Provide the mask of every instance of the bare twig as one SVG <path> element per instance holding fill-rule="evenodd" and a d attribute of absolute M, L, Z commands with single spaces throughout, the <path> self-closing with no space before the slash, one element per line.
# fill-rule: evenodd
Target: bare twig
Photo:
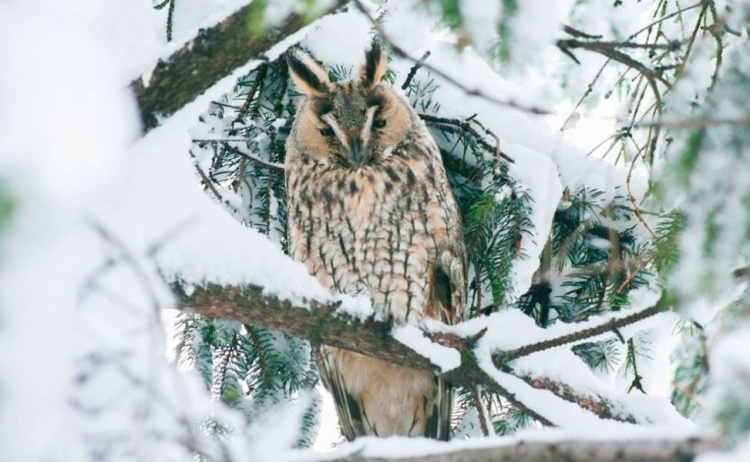
<path fill-rule="evenodd" d="M 590 51 L 595 52 L 627 66 L 635 69 L 651 80 L 658 81 L 670 88 L 671 84 L 658 73 L 645 65 L 626 54 L 617 50 L 610 42 L 604 42 L 588 41 L 572 39 L 566 39 L 556 41 L 558 47 L 578 62 L 569 50 L 578 49 L 584 49 Z"/>
<path fill-rule="evenodd" d="M 237 151 L 236 154 L 250 161 L 264 166 L 282 171 L 286 168 L 283 164 L 267 161 L 246 153 Z M 211 143 L 215 144 L 220 143 L 247 143 L 253 140 L 246 138 L 221 138 L 219 139 L 193 139 L 192 143 Z"/>
<path fill-rule="evenodd" d="M 574 28 L 569 25 L 563 25 L 563 31 L 569 35 L 574 37 L 588 39 L 600 39 L 604 36 L 600 35 L 593 35 L 586 33 Z"/>
<path fill-rule="evenodd" d="M 599 325 L 543 341 L 531 344 L 512 350 L 500 352 L 493 355 L 493 362 L 497 365 L 502 365 L 504 362 L 519 358 L 537 352 L 563 345 L 577 342 L 610 332 L 614 329 L 618 329 L 628 325 L 630 325 L 657 314 L 662 310 L 658 307 L 654 306 L 634 313 L 625 317 L 612 319 Z"/>
<path fill-rule="evenodd" d="M 250 108 L 250 105 L 256 93 L 260 88 L 260 92 L 262 92 L 262 83 L 265 78 L 268 68 L 268 63 L 262 63 L 258 68 L 253 84 L 248 93 L 242 107 L 239 110 L 234 122 L 238 121 L 247 114 Z M 257 103 L 253 111 L 257 111 L 258 104 Z"/>
<path fill-rule="evenodd" d="M 703 0 L 695 4 L 675 11 L 671 13 L 665 15 L 655 20 L 637 31 L 629 36 L 626 40 L 631 40 L 642 33 L 648 30 L 654 26 L 659 24 L 675 16 L 680 15 L 685 12 L 702 6 L 711 0 Z"/>
<path fill-rule="evenodd" d="M 500 141 L 498 136 L 488 129 L 474 118 L 464 119 L 455 119 L 445 118 L 427 114 L 420 113 L 419 117 L 426 122 L 436 126 L 445 125 L 452 125 L 468 132 L 473 135 L 478 144 L 486 149 L 495 153 L 495 159 L 502 158 L 512 163 L 516 162 L 500 150 Z M 495 140 L 495 146 L 493 146 L 484 139 L 471 125 L 472 123 L 476 124 L 491 137 Z"/>
<path fill-rule="evenodd" d="M 585 92 L 571 111 L 569 115 L 561 127 L 559 131 L 563 131 L 574 116 L 574 115 L 585 99 L 593 92 L 593 88 L 607 66 L 612 60 L 608 58 L 595 75 L 591 82 L 589 83 Z"/>
<path fill-rule="evenodd" d="M 414 77 L 419 68 L 421 68 L 424 64 L 426 59 L 430 56 L 431 52 L 427 50 L 420 59 L 416 62 L 415 62 L 401 87 L 403 91 L 406 90 Z"/>
<path fill-rule="evenodd" d="M 670 121 L 668 120 L 657 120 L 649 122 L 642 122 L 634 124 L 633 128 L 638 129 L 654 127 L 660 127 L 670 129 L 682 129 L 686 130 L 705 127 L 722 125 L 739 126 L 750 126 L 750 114 L 743 117 L 729 119 L 723 118 L 699 117 L 687 119 Z"/>
<path fill-rule="evenodd" d="M 485 437 L 490 436 L 489 414 L 488 413 L 484 403 L 481 398 L 481 395 L 479 391 L 479 387 L 475 386 L 472 390 L 472 399 L 474 402 L 475 407 L 478 413 L 479 420 L 482 432 Z"/>
<path fill-rule="evenodd" d="M 590 35 L 569 26 L 564 26 L 563 31 L 576 38 L 591 40 L 587 43 L 594 43 L 600 46 L 615 48 L 629 48 L 652 49 L 666 49 L 672 51 L 677 50 L 681 45 L 681 41 L 675 41 L 668 43 L 639 43 L 631 42 L 630 39 L 626 41 L 601 41 L 602 35 Z M 578 40 L 560 40 L 558 43 L 567 41 L 578 42 Z"/>

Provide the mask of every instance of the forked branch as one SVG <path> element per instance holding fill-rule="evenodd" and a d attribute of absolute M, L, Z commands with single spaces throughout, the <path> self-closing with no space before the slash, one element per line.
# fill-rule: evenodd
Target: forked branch
<path fill-rule="evenodd" d="M 374 357 L 391 363 L 438 374 L 451 384 L 471 389 L 479 385 L 487 391 L 501 395 L 530 416 L 545 425 L 554 426 L 555 422 L 550 420 L 538 409 L 532 409 L 528 403 L 521 402 L 512 392 L 493 379 L 487 371 L 480 366 L 475 356 L 474 345 L 483 332 L 470 337 L 463 337 L 450 333 L 425 331 L 425 335 L 435 343 L 458 351 L 462 360 L 458 368 L 443 372 L 428 359 L 393 338 L 391 334 L 394 325 L 390 322 L 369 319 L 362 321 L 342 310 L 342 302 L 306 300 L 296 303 L 264 292 L 262 287 L 252 285 L 224 287 L 213 283 L 191 290 L 189 295 L 183 292 L 179 286 L 175 287 L 181 308 L 203 316 L 233 319 L 245 324 L 276 330 L 292 336 Z M 655 307 L 627 317 L 605 322 L 601 325 L 509 351 L 495 353 L 492 359 L 496 365 L 507 368 L 508 361 L 540 351 L 597 336 L 658 313 Z M 562 399 L 572 402 L 604 418 L 635 423 L 635 418 L 615 408 L 612 403 L 596 396 L 574 393 L 572 389 L 551 379 L 516 375 L 531 387 L 550 391 Z"/>

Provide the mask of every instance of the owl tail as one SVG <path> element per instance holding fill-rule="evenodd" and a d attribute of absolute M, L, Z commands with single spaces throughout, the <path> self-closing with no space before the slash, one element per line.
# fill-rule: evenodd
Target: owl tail
<path fill-rule="evenodd" d="M 395 366 L 361 355 L 323 346 L 318 359 L 319 370 L 325 386 L 332 394 L 336 407 L 342 433 L 350 441 L 361 436 L 421 436 L 441 440 L 449 440 L 453 401 L 453 391 L 443 380 L 428 373 Z"/>
<path fill-rule="evenodd" d="M 448 441 L 450 437 L 451 423 L 453 407 L 454 397 L 453 389 L 441 378 L 436 378 L 435 395 L 433 400 L 425 399 L 425 415 L 427 416 L 424 435 L 425 437 L 432 438 L 443 441 Z"/>

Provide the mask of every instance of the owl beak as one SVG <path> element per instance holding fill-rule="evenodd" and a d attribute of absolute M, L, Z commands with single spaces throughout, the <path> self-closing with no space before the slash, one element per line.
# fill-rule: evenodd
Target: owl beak
<path fill-rule="evenodd" d="M 356 137 L 350 140 L 351 149 L 350 156 L 350 160 L 359 168 L 367 158 L 367 150 L 363 150 L 359 139 Z"/>

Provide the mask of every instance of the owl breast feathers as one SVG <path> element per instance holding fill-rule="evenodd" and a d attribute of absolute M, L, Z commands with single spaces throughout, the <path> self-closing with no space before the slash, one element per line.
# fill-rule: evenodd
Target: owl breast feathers
<path fill-rule="evenodd" d="M 356 79 L 348 83 L 332 85 L 325 70 L 305 52 L 296 49 L 288 55 L 289 72 L 298 90 L 307 96 L 300 105 L 286 149 L 286 175 L 290 253 L 333 292 L 368 295 L 377 313 L 398 323 L 416 323 L 427 316 L 450 324 L 463 318 L 465 291 L 465 254 L 459 214 L 435 141 L 412 108 L 381 80 L 386 70 L 386 58 L 375 40 Z M 429 373 L 396 366 L 339 348 L 321 347 L 317 360 L 323 381 L 333 395 L 344 435 L 350 440 L 358 436 L 426 436 L 445 440 L 449 436 L 453 394 L 442 381 Z"/>

